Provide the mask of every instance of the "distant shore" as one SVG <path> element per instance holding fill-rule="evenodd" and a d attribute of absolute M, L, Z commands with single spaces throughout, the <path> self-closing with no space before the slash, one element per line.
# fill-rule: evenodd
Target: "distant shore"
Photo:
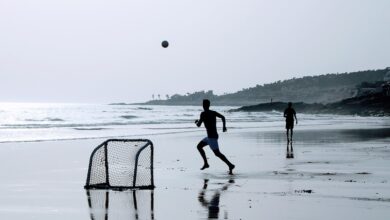
<path fill-rule="evenodd" d="M 316 114 L 333 114 L 348 115 L 371 116 L 390 116 L 390 96 L 385 96 L 381 94 L 377 94 L 375 95 L 370 95 L 346 99 L 339 102 L 332 103 L 328 104 L 321 104 L 317 103 L 313 104 L 303 103 L 304 102 L 293 103 L 293 106 L 296 111 L 301 113 Z M 240 108 L 231 111 L 259 112 L 274 111 L 278 111 L 283 112 L 287 105 L 287 102 L 273 102 L 271 103 L 264 103 L 256 105 L 244 106 Z"/>
<path fill-rule="evenodd" d="M 345 99 L 344 100 L 327 104 L 317 103 L 294 102 L 293 105 L 294 109 L 301 113 L 314 114 L 327 114 L 348 115 L 371 116 L 390 116 L 390 96 L 386 96 L 380 93 L 376 94 L 372 94 Z M 287 102 L 270 102 L 266 103 L 262 103 L 254 105 L 246 105 L 230 111 L 233 112 L 237 112 L 241 111 L 246 112 L 263 112 L 276 111 L 283 112 L 287 105 Z M 175 106 L 195 106 L 195 103 L 172 103 L 156 100 L 155 102 L 139 103 L 111 103 L 108 105 L 138 105 Z M 217 104 L 212 104 L 215 106 L 240 106 L 238 105 L 221 105 Z M 145 109 L 149 109 L 146 106 Z"/>
<path fill-rule="evenodd" d="M 288 102 L 303 102 L 312 104 L 317 103 L 327 104 L 336 102 L 359 95 L 375 92 L 379 92 L 383 89 L 382 85 L 388 83 L 385 75 L 390 73 L 390 69 L 369 70 L 347 73 L 339 73 L 288 79 L 267 84 L 246 88 L 233 93 L 227 93 L 220 95 L 214 94 L 213 90 L 203 91 L 197 91 L 192 93 L 157 96 L 152 95 L 153 99 L 146 102 L 136 104 L 153 105 L 179 105 L 183 106 L 194 105 L 200 105 L 203 99 L 210 99 L 213 106 L 243 106 L 254 105 L 271 101 Z"/>

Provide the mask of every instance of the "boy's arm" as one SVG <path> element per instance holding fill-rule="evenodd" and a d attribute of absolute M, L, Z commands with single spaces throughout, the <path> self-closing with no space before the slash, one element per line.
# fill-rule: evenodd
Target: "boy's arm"
<path fill-rule="evenodd" d="M 223 123 L 223 132 L 226 132 L 227 130 L 226 126 L 226 122 L 225 117 L 221 114 L 217 112 L 215 112 L 217 117 L 221 118 L 221 119 Z"/>
<path fill-rule="evenodd" d="M 294 115 L 296 122 L 296 124 L 298 124 L 298 120 L 296 116 L 296 112 L 294 110 Z"/>
<path fill-rule="evenodd" d="M 195 121 L 195 124 L 198 126 L 196 127 L 200 127 L 203 121 L 203 118 L 201 113 L 200 118 L 200 119 Z"/>

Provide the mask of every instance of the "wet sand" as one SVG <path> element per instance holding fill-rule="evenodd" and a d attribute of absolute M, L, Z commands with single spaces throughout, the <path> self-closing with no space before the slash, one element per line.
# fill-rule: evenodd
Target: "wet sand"
<path fill-rule="evenodd" d="M 0 144 L 0 219 L 120 219 L 206 219 L 210 218 L 229 219 L 387 219 L 390 215 L 390 128 L 358 129 L 322 129 L 318 127 L 297 129 L 294 136 L 293 155 L 287 151 L 284 130 L 268 132 L 260 129 L 232 129 L 220 135 L 221 151 L 237 166 L 232 176 L 227 174 L 227 167 L 206 148 L 206 153 L 209 159 L 210 168 L 203 171 L 198 170 L 202 165 L 202 160 L 196 149 L 196 145 L 204 136 L 204 131 L 191 133 L 159 135 L 144 137 L 153 140 L 155 147 L 155 191 L 120 192 L 112 191 L 89 191 L 89 198 L 84 188 L 89 157 L 94 148 L 104 140 L 83 140 L 11 143 Z M 89 207 L 88 198 L 93 200 L 92 208 Z"/>

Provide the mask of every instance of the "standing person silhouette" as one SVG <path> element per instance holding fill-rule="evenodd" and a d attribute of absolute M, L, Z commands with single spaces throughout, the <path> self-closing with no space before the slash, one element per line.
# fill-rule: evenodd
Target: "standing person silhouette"
<path fill-rule="evenodd" d="M 284 112 L 284 116 L 286 119 L 286 130 L 287 140 L 288 142 L 292 141 L 293 132 L 294 124 L 294 117 L 296 121 L 296 124 L 298 124 L 298 119 L 297 119 L 295 110 L 292 108 L 292 104 L 293 103 L 289 102 L 287 107 Z M 289 136 L 289 130 L 291 130 L 291 135 L 289 139 Z"/>
<path fill-rule="evenodd" d="M 236 167 L 220 152 L 218 142 L 218 135 L 216 125 L 216 117 L 221 118 L 223 125 L 223 132 L 227 132 L 225 117 L 219 113 L 215 111 L 210 110 L 210 101 L 207 99 L 203 99 L 203 107 L 204 111 L 200 115 L 200 119 L 195 121 L 195 123 L 199 128 L 204 122 L 207 133 L 207 137 L 206 137 L 198 143 L 197 147 L 203 159 L 204 163 L 203 167 L 200 169 L 203 170 L 210 167 L 208 163 L 205 152 L 203 149 L 208 144 L 213 151 L 215 155 L 228 165 L 229 169 L 229 174 L 233 174 L 232 170 Z"/>

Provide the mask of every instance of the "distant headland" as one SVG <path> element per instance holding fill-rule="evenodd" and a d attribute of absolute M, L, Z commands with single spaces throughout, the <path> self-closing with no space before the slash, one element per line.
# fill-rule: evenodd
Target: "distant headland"
<path fill-rule="evenodd" d="M 360 93 L 370 91 L 375 87 L 381 86 L 388 74 L 390 79 L 390 68 L 385 69 L 369 70 L 347 73 L 337 73 L 314 76 L 308 76 L 300 78 L 294 78 L 276 82 L 243 89 L 237 92 L 223 95 L 215 95 L 212 90 L 208 91 L 200 91 L 183 95 L 176 94 L 164 99 L 160 98 L 137 104 L 156 105 L 198 105 L 206 98 L 211 100 L 213 105 L 228 106 L 234 106 L 255 105 L 260 103 L 279 102 L 293 102 L 316 103 L 320 103 L 324 104 L 336 102 L 361 95 Z"/>
<path fill-rule="evenodd" d="M 390 116 L 390 96 L 383 93 L 378 93 L 374 94 L 369 94 L 352 98 L 342 100 L 342 101 L 327 104 L 323 104 L 317 103 L 312 104 L 302 103 L 304 102 L 293 103 L 293 106 L 296 111 L 300 113 L 317 114 L 333 114 L 348 115 L 371 116 Z M 286 107 L 287 107 L 287 103 L 283 102 L 275 102 L 271 103 L 264 103 L 256 105 L 246 106 L 236 109 L 230 111 L 259 112 L 278 111 L 283 112 Z"/>
<path fill-rule="evenodd" d="M 212 101 L 213 105 L 226 106 L 244 106 L 231 111 L 283 111 L 288 102 L 293 102 L 296 110 L 302 113 L 323 114 L 348 114 L 366 116 L 390 116 L 390 67 L 383 69 L 359 71 L 357 72 L 328 74 L 316 76 L 309 76 L 285 80 L 244 89 L 235 93 L 220 95 L 215 95 L 211 90 L 206 92 L 202 91 L 182 95 L 176 94 L 166 98 L 165 100 L 159 99 L 151 100 L 144 103 L 136 103 L 142 105 L 200 105 L 203 99 L 208 99 Z M 112 105 L 129 105 L 125 103 L 112 103 Z"/>

